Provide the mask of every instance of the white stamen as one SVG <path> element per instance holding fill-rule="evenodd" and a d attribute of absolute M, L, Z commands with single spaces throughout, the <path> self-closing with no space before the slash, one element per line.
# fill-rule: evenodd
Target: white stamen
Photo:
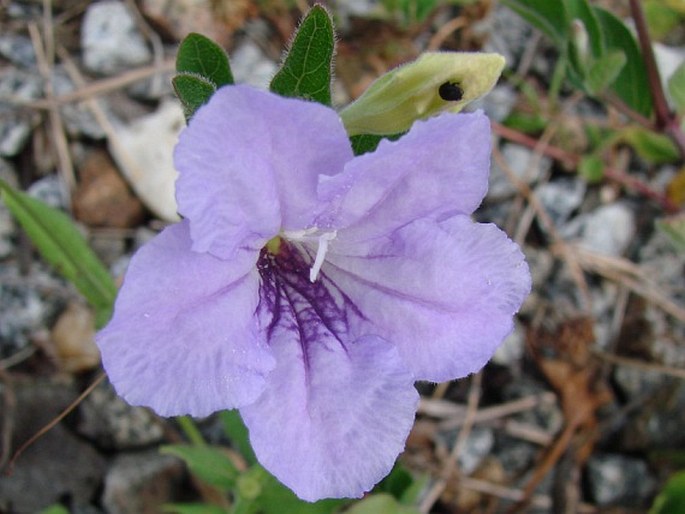
<path fill-rule="evenodd" d="M 333 231 L 331 232 L 324 233 L 318 237 L 318 247 L 314 262 L 311 268 L 309 277 L 311 282 L 315 282 L 324 261 L 328 248 L 329 242 L 336 238 L 337 232 Z"/>

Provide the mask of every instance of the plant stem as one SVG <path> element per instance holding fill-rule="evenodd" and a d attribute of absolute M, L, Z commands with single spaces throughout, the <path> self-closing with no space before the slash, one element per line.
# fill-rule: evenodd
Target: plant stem
<path fill-rule="evenodd" d="M 675 115 L 670 111 L 662 85 L 648 30 L 647 24 L 640 0 L 630 0 L 630 7 L 647 72 L 656 119 L 655 127 L 671 137 L 678 147 L 683 158 L 685 158 L 685 135 L 682 130 Z"/>
<path fill-rule="evenodd" d="M 182 430 L 185 434 L 189 441 L 194 444 L 200 446 L 204 446 L 207 444 L 192 418 L 188 416 L 180 416 L 176 418 L 178 423 Z"/>
<path fill-rule="evenodd" d="M 538 140 L 525 134 L 495 122 L 491 122 L 494 133 L 508 140 L 538 151 L 562 163 L 569 168 L 576 168 L 581 160 L 579 156 L 549 144 L 539 147 Z M 644 196 L 657 202 L 665 212 L 670 213 L 679 212 L 679 207 L 669 198 L 663 194 L 653 189 L 647 184 L 636 178 L 631 176 L 624 172 L 611 168 L 604 168 L 604 176 L 615 181 L 621 184 L 625 187 L 636 191 Z"/>

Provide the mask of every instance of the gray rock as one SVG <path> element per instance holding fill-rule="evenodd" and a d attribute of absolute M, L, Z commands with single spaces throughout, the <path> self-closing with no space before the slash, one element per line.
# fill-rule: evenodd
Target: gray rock
<path fill-rule="evenodd" d="M 0 326 L 0 357 L 6 357 L 28 346 L 32 335 L 47 328 L 50 322 L 59 311 L 66 297 L 66 289 L 63 283 L 47 272 L 37 262 L 32 268 L 30 278 L 21 275 L 15 264 L 0 265 Z"/>
<path fill-rule="evenodd" d="M 474 472 L 488 454 L 489 455 L 494 445 L 494 433 L 493 429 L 485 427 L 474 427 L 469 434 L 461 452 L 458 457 L 458 461 L 462 472 L 468 475 Z"/>
<path fill-rule="evenodd" d="M 579 220 L 581 227 L 580 244 L 589 250 L 611 256 L 620 256 L 625 252 L 634 237 L 636 230 L 634 215 L 632 211 L 626 204 L 618 202 L 597 208 L 594 212 L 584 215 Z"/>
<path fill-rule="evenodd" d="M 504 366 L 510 366 L 518 364 L 525 352 L 525 329 L 519 321 L 515 319 L 514 331 L 509 335 L 497 349 L 492 358 L 492 362 Z"/>
<path fill-rule="evenodd" d="M 507 144 L 502 146 L 502 155 L 504 160 L 515 176 L 528 184 L 534 183 L 541 175 L 549 170 L 551 165 L 551 160 L 547 157 L 538 158 L 531 150 L 523 146 L 514 144 Z M 489 179 L 488 199 L 495 199 L 508 196 L 515 194 L 517 190 L 514 186 L 508 179 L 503 170 L 493 161 L 492 167 Z"/>
<path fill-rule="evenodd" d="M 619 366 L 615 367 L 614 375 L 614 379 L 623 394 L 629 399 L 634 399 L 654 391 L 665 384 L 668 379 L 662 374 L 655 371 L 648 371 L 629 366 Z"/>
<path fill-rule="evenodd" d="M 579 208 L 583 201 L 587 188 L 586 181 L 578 178 L 564 178 L 543 184 L 536 188 L 535 192 L 539 200 L 540 200 L 556 226 L 566 223 L 574 211 Z"/>
<path fill-rule="evenodd" d="M 563 414 L 557 403 L 545 403 L 541 402 L 536 408 L 528 410 L 514 416 L 514 418 L 522 422 L 537 426 L 548 433 L 556 433 L 563 427 L 564 421 Z M 549 389 L 527 376 L 523 376 L 517 380 L 506 384 L 502 390 L 503 396 L 506 401 L 511 401 L 533 395 L 540 395 L 549 392 Z"/>
<path fill-rule="evenodd" d="M 483 109 L 488 117 L 496 121 L 501 122 L 510 114 L 517 100 L 517 96 L 516 91 L 510 86 L 505 84 L 496 86 L 495 88 L 482 98 L 471 103 L 468 108 L 470 110 Z"/>
<path fill-rule="evenodd" d="M 32 444 L 17 461 L 13 473 L 0 479 L 0 511 L 11 504 L 10 512 L 28 513 L 37 512 L 67 496 L 75 507 L 87 505 L 93 497 L 104 473 L 105 459 L 90 446 L 77 438 L 62 424 L 58 424 Z M 33 377 L 30 382 L 15 381 L 13 387 L 16 405 L 13 414 L 14 426 L 12 448 L 16 448 L 34 434 L 77 397 L 78 393 L 73 387 L 56 381 L 37 381 Z M 8 406 L 3 405 L 0 411 L 7 412 Z"/>
<path fill-rule="evenodd" d="M 14 246 L 11 240 L 11 238 L 15 230 L 15 224 L 12 216 L 5 206 L 0 204 L 0 260 L 4 259 L 12 253 Z"/>
<path fill-rule="evenodd" d="M 147 102 L 160 100 L 165 97 L 170 97 L 174 95 L 172 83 L 172 79 L 176 72 L 171 71 L 152 78 L 139 81 L 127 88 L 127 93 L 133 98 Z"/>
<path fill-rule="evenodd" d="M 77 431 L 82 435 L 94 441 L 99 447 L 110 450 L 114 449 L 119 450 L 133 449 L 157 443 L 163 439 L 164 429 L 162 421 L 148 409 L 141 407 L 134 407 L 128 404 L 115 393 L 109 382 L 105 382 L 96 388 L 83 402 L 79 408 L 79 421 L 77 425 Z"/>
<path fill-rule="evenodd" d="M 671 296 L 681 301 L 685 301 L 685 276 L 682 272 L 685 268 L 685 252 L 680 252 L 676 250 L 668 237 L 660 230 L 655 230 L 651 238 L 639 248 L 638 260 L 646 275 L 652 280 L 661 286 Z"/>
<path fill-rule="evenodd" d="M 682 429 L 685 424 L 685 383 L 656 372 L 651 372 L 625 366 L 617 366 L 614 375 L 615 381 L 628 401 L 634 400 L 640 402 L 640 408 L 627 418 L 620 435 L 621 444 L 625 448 L 632 451 L 650 449 L 667 449 L 685 445 L 685 434 Z"/>
<path fill-rule="evenodd" d="M 65 210 L 68 206 L 68 196 L 63 182 L 58 176 L 53 174 L 45 177 L 35 182 L 28 188 L 27 193 L 31 196 L 38 199 L 52 207 Z"/>
<path fill-rule="evenodd" d="M 510 476 L 517 476 L 528 470 L 535 461 L 541 451 L 538 445 L 501 433 L 497 435 L 493 453 L 502 464 L 503 467 Z"/>
<path fill-rule="evenodd" d="M 72 136 L 78 136 L 82 135 L 95 140 L 102 140 L 105 136 L 104 131 L 94 118 L 87 106 L 81 103 L 69 103 L 60 107 L 60 113 L 67 131 Z M 62 67 L 56 67 L 53 79 L 53 91 L 56 96 L 65 95 L 74 91 L 75 87 L 72 81 Z M 99 102 L 102 109 L 108 110 L 102 98 Z"/>
<path fill-rule="evenodd" d="M 109 0 L 90 4 L 86 12 L 82 26 L 81 41 L 83 52 L 84 64 L 90 71 L 106 75 L 112 75 L 130 68 L 148 63 L 151 58 L 151 53 L 138 29 L 134 18 L 132 14 L 124 3 L 116 0 Z"/>
<path fill-rule="evenodd" d="M 11 157 L 17 155 L 23 148 L 33 128 L 40 120 L 39 115 L 31 110 L 25 109 L 18 109 L 13 105 L 7 102 L 8 98 L 25 101 L 29 101 L 40 97 L 42 93 L 42 81 L 39 76 L 14 68 L 8 68 L 0 74 L 0 156 Z"/>
<path fill-rule="evenodd" d="M 483 50 L 502 54 L 506 58 L 508 68 L 515 68 L 521 56 L 530 42 L 532 29 L 528 23 L 510 9 L 501 4 L 496 4 L 491 16 L 475 28 L 477 32 L 481 32 L 487 35 L 487 42 Z"/>
<path fill-rule="evenodd" d="M 11 61 L 12 63 L 25 68 L 33 68 L 36 64 L 36 56 L 30 38 L 22 35 L 14 34 L 4 34 L 0 36 L 0 55 Z"/>
<path fill-rule="evenodd" d="M 0 201 L 0 260 L 10 255 L 13 250 L 14 246 L 11 239 L 15 231 L 15 224 L 11 214 L 4 204 Z M 16 187 L 16 177 L 13 169 L 10 163 L 0 157 L 0 178 L 14 187 Z"/>
<path fill-rule="evenodd" d="M 13 1 L 9 3 L 9 5 L 6 10 L 7 16 L 10 18 L 25 21 L 32 21 L 41 18 L 42 14 L 41 10 L 41 6 L 22 2 Z M 3 5 L 3 9 L 7 3 L 7 2 Z"/>
<path fill-rule="evenodd" d="M 236 82 L 249 84 L 259 88 L 268 88 L 268 85 L 278 69 L 276 63 L 269 59 L 253 41 L 247 39 L 234 49 L 231 55 L 231 68 Z"/>
<path fill-rule="evenodd" d="M 161 505 L 174 500 L 174 493 L 178 488 L 183 475 L 183 466 L 179 460 L 171 456 L 160 455 L 156 449 L 151 451 L 133 454 L 122 454 L 116 457 L 105 478 L 104 490 L 102 501 L 105 511 L 109 514 L 120 514 L 161 512 Z"/>
<path fill-rule="evenodd" d="M 591 457 L 587 465 L 588 481 L 592 497 L 599 506 L 619 505 L 630 506 L 644 506 L 656 484 L 655 479 L 649 471 L 645 462 L 639 459 L 620 455 L 604 454 Z"/>
<path fill-rule="evenodd" d="M 493 447 L 495 438 L 493 429 L 486 427 L 474 426 L 469 433 L 462 447 L 458 457 L 458 461 L 461 471 L 467 475 L 473 473 L 487 455 L 489 455 Z M 459 437 L 459 430 L 449 430 L 449 431 L 437 433 L 437 437 L 442 440 L 444 446 L 449 447 L 455 444 Z"/>

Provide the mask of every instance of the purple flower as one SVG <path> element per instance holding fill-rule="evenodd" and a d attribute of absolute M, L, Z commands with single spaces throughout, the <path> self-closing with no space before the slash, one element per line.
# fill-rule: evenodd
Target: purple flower
<path fill-rule="evenodd" d="M 117 391 L 132 404 L 148 406 L 164 416 L 187 414 L 203 417 L 217 410 L 239 408 L 259 461 L 300 497 L 311 501 L 326 497 L 359 497 L 386 474 L 403 448 L 413 422 L 418 396 L 413 384 L 417 380 L 442 381 L 462 377 L 481 368 L 512 328 L 512 318 L 530 289 L 529 272 L 520 249 L 492 224 L 475 224 L 469 217 L 486 194 L 490 147 L 489 121 L 483 114 L 445 114 L 416 125 L 397 142 L 382 142 L 375 152 L 354 158 L 343 126 L 336 112 L 319 104 L 286 98 L 242 86 L 228 86 L 217 91 L 206 106 L 199 110 L 181 136 L 176 152 L 178 206 L 185 220 L 164 230 L 133 257 L 111 321 L 98 335 L 104 366 Z"/>

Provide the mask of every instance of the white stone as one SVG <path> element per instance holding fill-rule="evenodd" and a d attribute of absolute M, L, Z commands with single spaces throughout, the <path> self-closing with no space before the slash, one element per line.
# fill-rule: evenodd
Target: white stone
<path fill-rule="evenodd" d="M 151 53 L 137 27 L 134 17 L 125 4 L 118 1 L 104 1 L 91 4 L 87 9 L 82 27 L 82 34 L 81 41 L 85 66 L 91 71 L 107 75 L 112 75 L 135 66 L 143 65 L 151 60 Z"/>
<path fill-rule="evenodd" d="M 667 85 L 668 80 L 677 69 L 681 65 L 685 62 L 685 47 L 671 47 L 658 43 L 654 43 L 653 48 L 663 88 L 667 96 L 669 96 L 669 90 Z"/>
<path fill-rule="evenodd" d="M 579 208 L 585 197 L 587 187 L 586 181 L 576 178 L 563 178 L 555 181 L 545 183 L 536 188 L 535 193 L 556 225 L 562 224 L 566 222 L 574 211 Z"/>
<path fill-rule="evenodd" d="M 507 144 L 502 147 L 502 156 L 508 167 L 517 178 L 528 184 L 532 184 L 537 181 L 542 174 L 547 172 L 551 165 L 551 161 L 548 157 L 535 155 L 533 151 L 523 146 L 514 144 Z M 497 163 L 493 160 L 491 172 L 489 179 L 488 198 L 495 199 L 515 194 L 517 190 Z"/>
<path fill-rule="evenodd" d="M 636 229 L 633 212 L 623 203 L 612 203 L 598 208 L 586 218 L 583 225 L 580 244 L 589 250 L 612 256 L 619 256 L 624 253 L 634 236 Z"/>
<path fill-rule="evenodd" d="M 496 364 L 504 366 L 511 366 L 517 364 L 523 356 L 525 349 L 525 336 L 523 327 L 517 322 L 516 322 L 514 331 L 507 337 L 497 349 L 491 360 Z"/>
<path fill-rule="evenodd" d="M 263 89 L 268 89 L 268 85 L 278 69 L 277 65 L 265 55 L 257 45 L 249 40 L 247 40 L 241 44 L 231 53 L 230 60 L 231 70 L 237 83 L 245 83 Z"/>
<path fill-rule="evenodd" d="M 180 132 L 185 125 L 185 119 L 181 108 L 176 101 L 168 101 L 161 104 L 156 112 L 138 119 L 129 125 L 117 127 L 115 141 L 110 140 L 110 150 L 119 168 L 143 203 L 159 218 L 168 221 L 175 221 L 179 219 L 174 193 L 177 174 L 173 162 L 173 151 L 178 139 Z"/>

